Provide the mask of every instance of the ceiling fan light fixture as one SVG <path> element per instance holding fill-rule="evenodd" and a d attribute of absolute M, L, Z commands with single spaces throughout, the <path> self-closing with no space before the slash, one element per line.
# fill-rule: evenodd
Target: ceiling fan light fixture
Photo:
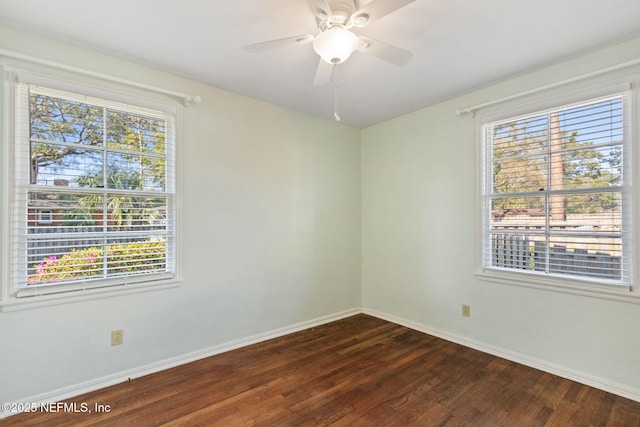
<path fill-rule="evenodd" d="M 332 64 L 338 64 L 347 60 L 357 47 L 358 37 L 352 32 L 340 27 L 333 27 L 317 35 L 314 40 L 313 47 L 316 53 L 326 62 Z"/>

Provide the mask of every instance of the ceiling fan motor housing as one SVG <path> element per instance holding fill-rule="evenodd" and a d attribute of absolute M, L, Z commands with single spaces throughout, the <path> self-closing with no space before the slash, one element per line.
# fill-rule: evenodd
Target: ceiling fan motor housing
<path fill-rule="evenodd" d="M 318 26 L 321 31 L 324 31 L 334 26 L 345 26 L 349 24 L 349 20 L 352 15 L 357 9 L 354 0 L 329 0 L 326 4 L 330 7 L 329 11 L 322 10 L 321 14 L 316 13 L 316 18 Z"/>

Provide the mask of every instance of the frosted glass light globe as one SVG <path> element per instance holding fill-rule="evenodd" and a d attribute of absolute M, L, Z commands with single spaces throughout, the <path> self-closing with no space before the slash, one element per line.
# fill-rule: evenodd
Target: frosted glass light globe
<path fill-rule="evenodd" d="M 338 64 L 347 60 L 356 49 L 358 40 L 357 36 L 352 32 L 339 27 L 335 27 L 327 30 L 317 35 L 314 40 L 313 44 L 313 48 L 325 62 L 332 64 Z"/>

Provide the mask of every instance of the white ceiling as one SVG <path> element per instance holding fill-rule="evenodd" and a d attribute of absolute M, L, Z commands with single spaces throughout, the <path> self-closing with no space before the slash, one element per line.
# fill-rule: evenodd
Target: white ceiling
<path fill-rule="evenodd" d="M 505 79 L 515 74 L 553 63 L 640 35 L 640 0 L 417 0 L 357 32 L 414 52 L 412 60 L 401 68 L 358 51 L 340 67 L 340 113 L 343 123 L 362 128 Z M 259 53 L 246 53 L 243 45 L 308 33 L 317 34 L 314 16 L 306 0 L 119 0 L 98 1 L 78 0 L 0 0 L 0 24 L 43 35 L 182 75 L 211 85 L 289 108 L 329 119 L 333 117 L 333 89 L 332 85 L 312 86 L 318 59 L 310 44 Z M 360 6 L 370 2 L 362 0 Z"/>

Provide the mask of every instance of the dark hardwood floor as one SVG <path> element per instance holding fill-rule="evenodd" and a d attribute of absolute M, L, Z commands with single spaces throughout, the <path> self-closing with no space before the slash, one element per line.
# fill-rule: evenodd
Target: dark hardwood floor
<path fill-rule="evenodd" d="M 198 361 L 77 397 L 66 402 L 82 410 L 84 404 L 93 413 L 26 413 L 7 418 L 0 423 L 8 426 L 41 425 L 128 425 L 313 426 L 318 425 L 391 426 L 640 426 L 640 403 L 626 399 L 366 315 L 359 315 Z M 110 406 L 109 412 L 95 413 L 95 404 Z"/>

